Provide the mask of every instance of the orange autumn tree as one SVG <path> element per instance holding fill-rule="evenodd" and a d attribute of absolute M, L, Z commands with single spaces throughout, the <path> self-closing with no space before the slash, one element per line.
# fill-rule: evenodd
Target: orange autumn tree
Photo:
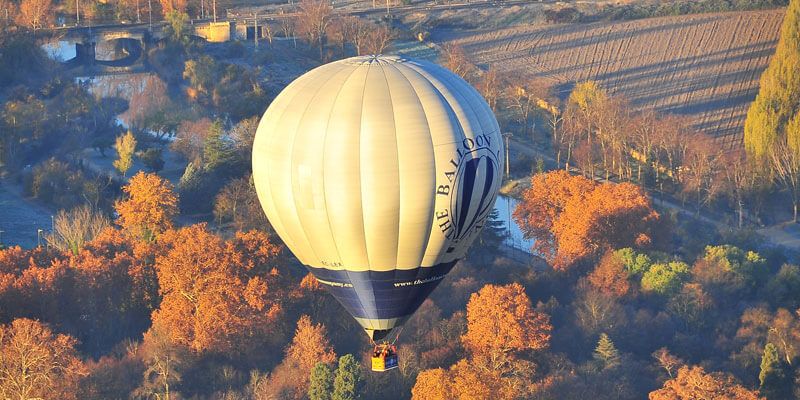
<path fill-rule="evenodd" d="M 273 370 L 268 385 L 255 395 L 260 398 L 270 398 L 303 399 L 308 391 L 310 383 L 310 373 L 317 363 L 333 365 L 336 360 L 336 355 L 327 337 L 327 330 L 322 323 L 314 324 L 308 315 L 302 315 L 298 321 L 294 336 L 286 351 L 286 356 L 281 364 Z"/>
<path fill-rule="evenodd" d="M 46 322 L 78 339 L 84 351 L 95 354 L 108 350 L 122 339 L 137 337 L 150 325 L 150 314 L 157 304 L 157 283 L 152 264 L 151 243 L 131 240 L 115 228 L 106 228 L 94 239 L 86 244 L 75 254 L 41 246 L 27 251 L 17 247 L 0 250 L 0 317 L 5 321 L 21 317 L 36 319 Z"/>
<path fill-rule="evenodd" d="M 12 315 L 1 315 L 7 318 L 25 317 L 44 321 L 55 324 L 68 321 L 77 315 L 66 312 L 64 304 L 72 298 L 66 296 L 73 280 L 73 272 L 60 251 L 39 247 L 34 249 L 16 251 L 12 248 L 0 252 L 0 313 L 8 313 Z M 2 265 L 3 255 L 7 251 L 12 252 L 11 258 L 22 257 L 22 262 L 16 267 L 9 269 Z"/>
<path fill-rule="evenodd" d="M 609 250 L 626 247 L 649 247 L 661 238 L 660 215 L 653 210 L 649 199 L 639 187 L 628 183 L 615 184 L 611 183 L 598 184 L 583 177 L 570 175 L 564 171 L 556 171 L 534 176 L 531 180 L 531 188 L 524 192 L 522 201 L 514 212 L 514 217 L 527 237 L 537 239 L 533 249 L 539 252 L 557 269 L 566 269 L 581 260 L 589 260 Z"/>
<path fill-rule="evenodd" d="M 79 380 L 88 373 L 75 348 L 77 341 L 70 336 L 53 333 L 48 326 L 30 319 L 16 319 L 10 325 L 0 326 L 0 396 L 4 399 L 79 399 L 78 390 Z"/>
<path fill-rule="evenodd" d="M 125 194 L 125 199 L 116 201 L 114 205 L 116 211 L 119 215 L 117 222 L 124 230 L 133 236 L 147 240 L 152 240 L 160 233 L 173 227 L 173 221 L 178 212 L 178 199 L 170 182 L 160 177 L 156 174 L 140 172 L 130 178 L 129 183 L 121 188 Z"/>
<path fill-rule="evenodd" d="M 625 270 L 624 263 L 620 256 L 609 250 L 601 259 L 597 266 L 588 276 L 588 280 L 590 284 L 604 294 L 619 298 L 624 296 L 630 292 L 630 284 L 628 280 L 628 275 Z"/>
<path fill-rule="evenodd" d="M 309 315 L 303 315 L 298 321 L 293 340 L 286 352 L 286 360 L 297 365 L 301 371 L 310 371 L 319 362 L 330 364 L 336 360 L 336 355 L 327 338 L 327 331 L 324 325 L 320 324 L 313 324 Z"/>
<path fill-rule="evenodd" d="M 131 241 L 120 230 L 108 227 L 93 240 L 89 242 L 75 255 L 70 255 L 69 263 L 76 276 L 74 290 L 81 296 L 73 296 L 71 301 L 83 316 L 75 319 L 74 325 L 83 333 L 78 335 L 85 346 L 96 351 L 103 348 L 108 348 L 124 338 L 138 336 L 148 328 L 152 311 L 157 305 L 158 285 L 153 263 L 153 244 L 149 242 Z"/>
<path fill-rule="evenodd" d="M 452 398 L 452 389 L 450 386 L 450 378 L 447 371 L 441 368 L 437 368 L 420 372 L 416 378 L 416 382 L 412 390 L 412 398 L 416 400 L 447 400 Z"/>
<path fill-rule="evenodd" d="M 280 274 L 273 265 L 280 248 L 270 243 L 265 234 L 259 232 L 237 233 L 234 239 L 227 242 L 210 232 L 204 223 L 165 232 L 158 240 L 159 254 L 154 261 L 162 300 L 159 309 L 153 312 L 153 322 L 169 328 L 169 335 L 174 343 L 184 345 L 198 352 L 210 351 L 231 354 L 241 354 L 250 351 L 253 347 L 270 340 L 273 327 L 281 314 L 284 283 Z"/>
<path fill-rule="evenodd" d="M 542 174 L 536 174 L 531 179 L 531 187 L 523 193 L 523 198 L 514 211 L 513 216 L 522 229 L 526 237 L 537 238 L 532 250 L 544 255 L 546 259 L 553 259 L 558 249 L 557 240 L 553 233 L 553 227 L 563 212 L 569 200 L 583 196 L 594 188 L 593 182 L 580 176 L 572 176 L 568 172 L 559 170 Z"/>
<path fill-rule="evenodd" d="M 701 366 L 684 366 L 679 369 L 676 377 L 665 382 L 663 388 L 649 393 L 649 400 L 682 400 L 705 399 L 752 400 L 761 399 L 758 392 L 749 390 L 737 383 L 734 377 L 728 374 L 717 372 L 707 373 Z"/>
<path fill-rule="evenodd" d="M 467 305 L 467 333 L 461 338 L 465 346 L 474 356 L 485 358 L 491 369 L 499 369 L 518 353 L 533 350 L 541 350 L 548 347 L 552 328 L 548 315 L 533 310 L 528 297 L 520 284 L 514 283 L 506 286 L 486 285 L 477 293 L 472 294 Z"/>
<path fill-rule="evenodd" d="M 536 372 L 536 365 L 529 360 L 532 352 L 548 348 L 552 329 L 548 315 L 534 310 L 522 286 L 516 282 L 505 286 L 487 285 L 471 296 L 467 308 L 467 332 L 460 338 L 471 357 L 460 360 L 448 370 L 429 370 L 421 372 L 412 391 L 413 399 L 465 399 L 525 397 L 525 392 L 536 386 L 530 384 Z M 436 384 L 433 380 L 440 380 L 438 389 L 428 396 L 427 391 Z"/>

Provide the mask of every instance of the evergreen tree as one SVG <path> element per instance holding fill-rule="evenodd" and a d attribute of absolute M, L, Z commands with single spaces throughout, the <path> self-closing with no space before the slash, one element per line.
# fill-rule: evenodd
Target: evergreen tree
<path fill-rule="evenodd" d="M 195 189 L 199 184 L 201 176 L 201 171 L 195 166 L 193 162 L 189 162 L 185 168 L 184 172 L 179 181 L 178 186 L 181 192 L 188 191 Z"/>
<path fill-rule="evenodd" d="M 787 385 L 786 376 L 781 358 L 775 345 L 771 343 L 767 343 L 764 349 L 764 353 L 762 357 L 761 368 L 759 375 L 760 386 L 759 390 L 770 400 L 789 398 L 789 385 Z"/>
<path fill-rule="evenodd" d="M 331 400 L 331 396 L 333 392 L 334 378 L 333 374 L 329 366 L 325 363 L 319 362 L 314 367 L 311 372 L 310 379 L 310 384 L 308 394 L 310 400 Z"/>
<path fill-rule="evenodd" d="M 477 240 L 473 244 L 471 248 L 470 253 L 478 256 L 484 262 L 489 261 L 494 257 L 499 247 L 508 236 L 505 222 L 500 219 L 497 209 L 493 209 L 490 213 Z"/>
<path fill-rule="evenodd" d="M 601 333 L 598 344 L 594 352 L 594 359 L 601 365 L 603 369 L 617 367 L 621 361 L 619 352 L 616 348 L 612 340 L 605 333 Z"/>
<path fill-rule="evenodd" d="M 360 392 L 362 384 L 362 379 L 360 367 L 353 354 L 347 354 L 339 358 L 338 368 L 334 382 L 334 387 L 332 400 L 355 400 L 360 398 Z"/>
<path fill-rule="evenodd" d="M 744 141 L 746 151 L 750 157 L 763 166 L 770 156 L 774 145 L 788 142 L 795 152 L 800 152 L 800 139 L 798 129 L 791 129 L 789 122 L 793 119 L 799 119 L 800 107 L 800 0 L 790 0 L 783 22 L 780 40 L 770 64 L 761 77 L 759 94 L 749 109 L 745 124 Z"/>
<path fill-rule="evenodd" d="M 212 125 L 209 134 L 204 143 L 203 154 L 206 169 L 211 170 L 228 163 L 234 160 L 236 156 L 236 152 L 233 141 L 227 135 L 224 131 L 221 121 L 217 120 Z"/>

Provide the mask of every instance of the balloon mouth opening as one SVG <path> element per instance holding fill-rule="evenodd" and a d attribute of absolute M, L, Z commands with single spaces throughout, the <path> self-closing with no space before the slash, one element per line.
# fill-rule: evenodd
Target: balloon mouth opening
<path fill-rule="evenodd" d="M 385 339 L 389 334 L 392 330 L 393 329 L 379 330 L 369 329 L 365 329 L 365 330 L 367 334 L 373 342 L 379 341 Z"/>

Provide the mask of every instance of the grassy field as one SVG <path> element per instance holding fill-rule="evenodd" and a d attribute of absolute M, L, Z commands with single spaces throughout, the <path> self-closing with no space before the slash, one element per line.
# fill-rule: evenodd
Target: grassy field
<path fill-rule="evenodd" d="M 685 115 L 691 118 L 697 129 L 716 137 L 727 147 L 738 146 L 741 141 L 744 120 L 749 104 L 755 97 L 761 72 L 765 69 L 777 43 L 784 10 L 769 10 L 657 18 L 623 22 L 609 22 L 547 26 L 519 26 L 489 30 L 435 30 L 432 39 L 439 44 L 454 43 L 462 45 L 479 65 L 486 68 L 490 65 L 506 76 L 537 77 L 553 81 L 562 98 L 567 96 L 576 81 L 597 80 L 612 93 L 626 96 L 637 109 L 654 108 L 660 111 Z"/>

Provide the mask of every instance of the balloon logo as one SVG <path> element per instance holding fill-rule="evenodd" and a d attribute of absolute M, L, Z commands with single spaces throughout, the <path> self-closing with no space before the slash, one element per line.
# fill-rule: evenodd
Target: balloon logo
<path fill-rule="evenodd" d="M 409 318 L 467 250 L 487 220 L 500 187 L 503 146 L 495 116 L 478 92 L 458 76 L 432 63 L 391 56 L 354 57 L 323 65 L 296 79 L 277 96 L 260 121 L 253 147 L 253 176 L 259 200 L 273 228 L 296 257 L 343 306 L 375 341 L 380 339 Z"/>
<path fill-rule="evenodd" d="M 463 168 L 459 168 L 451 199 L 451 206 L 454 230 L 453 241 L 459 241 L 474 234 L 478 233 L 493 207 L 494 201 L 494 195 L 498 190 L 499 180 L 495 179 L 495 171 L 497 171 L 497 164 L 490 152 L 486 154 L 480 155 L 463 162 Z"/>

